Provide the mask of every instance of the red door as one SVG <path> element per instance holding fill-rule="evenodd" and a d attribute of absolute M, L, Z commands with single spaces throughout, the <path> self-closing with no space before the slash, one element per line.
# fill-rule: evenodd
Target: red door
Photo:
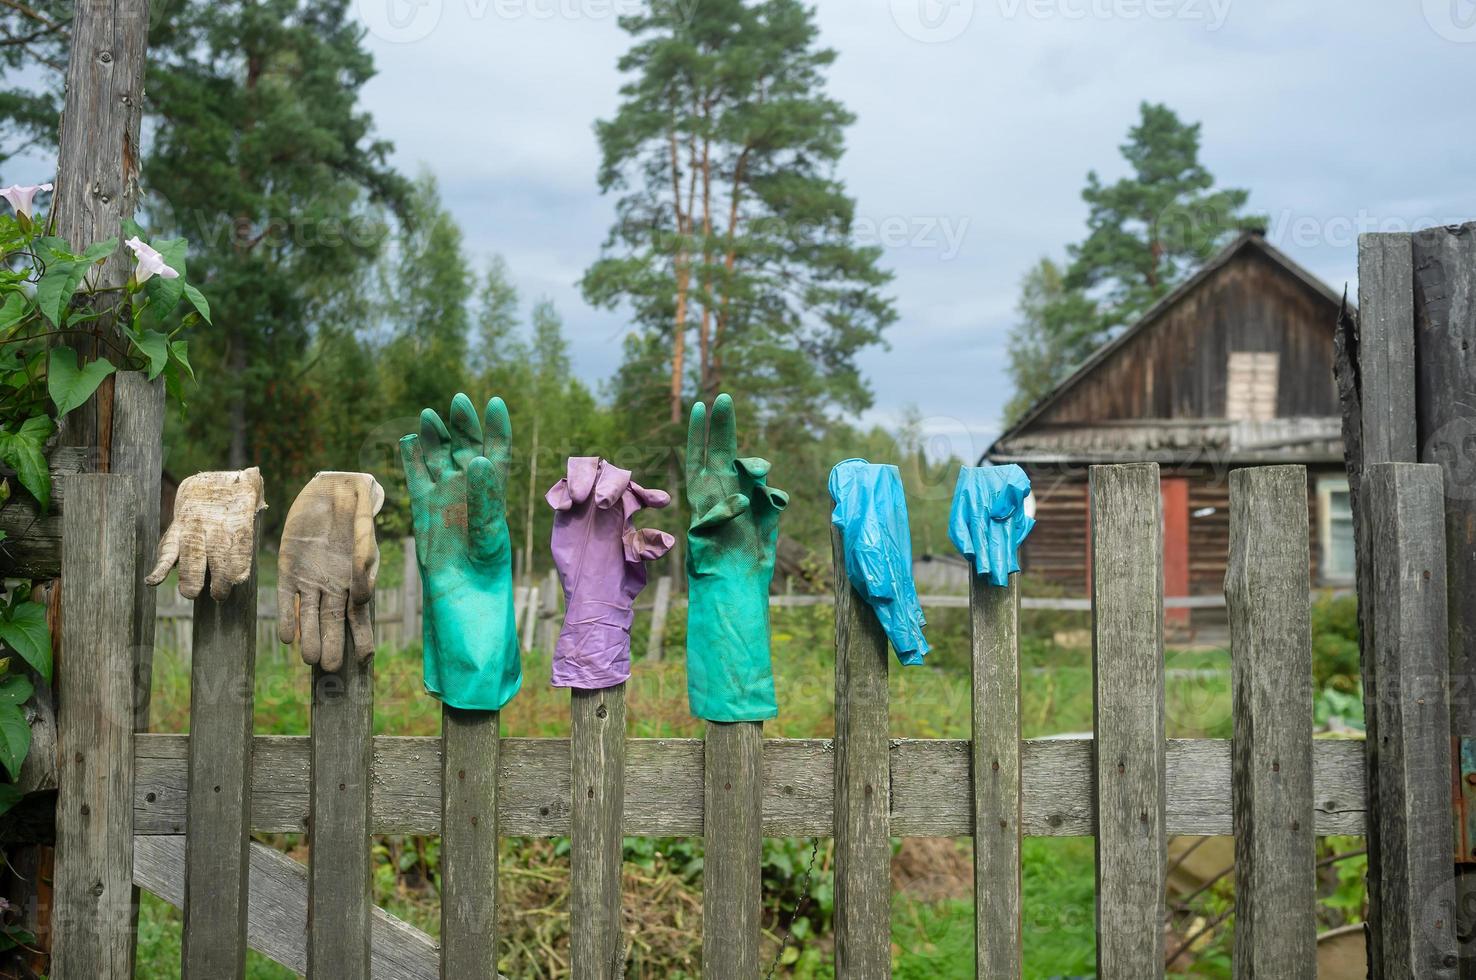
<path fill-rule="evenodd" d="M 1164 589 L 1166 597 L 1185 597 L 1189 595 L 1189 479 L 1181 477 L 1166 477 L 1161 480 L 1161 490 L 1163 525 L 1163 543 Z M 1190 620 L 1190 609 L 1186 608 L 1170 608 L 1165 611 L 1165 626 L 1187 628 Z"/>

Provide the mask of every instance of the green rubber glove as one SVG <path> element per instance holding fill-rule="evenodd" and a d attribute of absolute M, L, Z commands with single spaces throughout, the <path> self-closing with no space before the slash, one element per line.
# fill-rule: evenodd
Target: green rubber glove
<path fill-rule="evenodd" d="M 423 599 L 423 683 L 429 693 L 455 708 L 498 711 L 517 693 L 521 684 L 521 662 L 515 621 L 511 548 L 506 519 L 505 495 L 510 462 L 511 427 L 506 407 L 500 398 L 493 398 L 485 408 L 485 437 L 470 398 L 459 392 L 451 402 L 449 429 L 432 409 L 422 411 L 420 434 L 402 437 L 400 448 L 410 496 Z"/>
<path fill-rule="evenodd" d="M 704 405 L 696 403 L 691 410 L 686 461 L 686 487 L 693 518 L 688 534 L 687 568 L 689 593 L 687 640 L 687 671 L 690 708 L 694 716 L 716 722 L 759 721 L 778 715 L 769 642 L 769 588 L 775 565 L 779 515 L 788 502 L 787 493 L 764 485 L 771 464 L 760 458 L 737 459 L 736 425 L 732 397 L 721 393 L 713 403 L 710 432 Z"/>

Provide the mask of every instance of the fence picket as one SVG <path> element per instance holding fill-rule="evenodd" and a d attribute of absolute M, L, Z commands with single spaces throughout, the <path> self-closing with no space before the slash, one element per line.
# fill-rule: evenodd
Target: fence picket
<path fill-rule="evenodd" d="M 138 497 L 134 478 L 120 474 L 73 475 L 66 478 L 67 503 L 63 515 L 61 650 L 65 666 L 65 692 L 58 709 L 58 783 L 51 976 L 60 980 L 91 980 L 133 976 L 134 932 L 132 928 L 134 751 L 134 584 L 140 572 L 136 566 Z"/>
<path fill-rule="evenodd" d="M 625 685 L 594 691 L 571 690 L 571 838 L 572 972 L 576 980 L 610 980 L 623 976 L 624 944 L 621 893 L 626 732 Z"/>
<path fill-rule="evenodd" d="M 1312 733 L 1312 669 L 1309 603 L 1309 528 L 1306 471 L 1300 465 L 1235 470 L 1230 477 L 1230 553 L 1225 586 L 1231 636 L 1234 737 L 1232 743 L 1232 807 L 1235 825 L 1235 927 L 1233 965 L 1236 978 L 1313 978 L 1316 972 L 1315 859 Z"/>
<path fill-rule="evenodd" d="M 247 936 L 255 652 L 256 636 L 257 568 L 254 560 L 249 578 L 219 603 L 206 592 L 194 601 L 191 679 L 189 762 L 182 974 L 186 980 L 244 977 Z"/>
<path fill-rule="evenodd" d="M 703 975 L 718 980 L 753 980 L 759 976 L 763 789 L 762 722 L 707 723 L 704 747 L 704 901 Z"/>
<path fill-rule="evenodd" d="M 1093 615 L 1095 770 L 1097 793 L 1097 974 L 1104 980 L 1139 980 L 1164 974 L 1163 888 L 1166 870 L 1162 527 L 1157 463 L 1090 467 L 1090 485 Z"/>
<path fill-rule="evenodd" d="M 498 933 L 498 785 L 501 759 L 499 730 L 500 712 L 464 710 L 442 705 L 441 975 L 445 980 L 496 976 Z"/>
<path fill-rule="evenodd" d="M 1021 869 L 1021 812 L 1022 804 L 1018 635 L 1018 576 L 1012 576 L 1007 587 L 992 587 L 985 576 L 973 575 L 971 581 L 972 713 L 971 771 L 973 812 L 976 975 L 981 978 L 1018 978 L 1022 972 Z"/>
<path fill-rule="evenodd" d="M 1364 469 L 1364 486 L 1372 548 L 1374 616 L 1374 665 L 1378 699 L 1373 704 L 1381 740 L 1374 778 L 1380 807 L 1368 817 L 1380 841 L 1379 865 L 1369 871 L 1380 880 L 1380 918 L 1375 922 L 1385 978 L 1417 977 L 1450 980 L 1457 977 L 1455 895 L 1452 870 L 1451 777 L 1448 694 L 1448 636 L 1443 474 L 1439 464 L 1379 463 Z"/>
<path fill-rule="evenodd" d="M 886 638 L 874 613 L 858 596 L 846 577 L 842 539 L 838 529 L 832 529 L 835 582 L 836 656 L 834 826 L 835 855 L 834 918 L 837 976 L 873 979 L 890 977 L 890 783 L 888 721 L 888 651 Z"/>
<path fill-rule="evenodd" d="M 373 657 L 360 661 L 353 650 L 351 636 L 345 636 L 344 662 L 339 672 L 326 672 L 314 666 L 311 720 L 310 829 L 308 944 L 308 980 L 370 980 L 371 921 L 370 806 L 372 775 Z"/>

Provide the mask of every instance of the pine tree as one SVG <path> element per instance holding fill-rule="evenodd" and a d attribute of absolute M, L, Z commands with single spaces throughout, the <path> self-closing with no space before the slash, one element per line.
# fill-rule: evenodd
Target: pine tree
<path fill-rule="evenodd" d="M 1070 249 L 1072 260 L 1066 286 L 1091 292 L 1101 300 L 1103 332 L 1131 322 L 1191 274 L 1240 230 L 1263 225 L 1262 220 L 1243 213 L 1250 192 L 1235 188 L 1216 189 L 1214 178 L 1200 161 L 1201 124 L 1185 124 L 1167 105 L 1142 103 L 1140 118 L 1119 150 L 1132 168 L 1132 175 L 1105 185 L 1095 171 L 1089 172 L 1082 198 L 1090 207 L 1087 239 Z"/>

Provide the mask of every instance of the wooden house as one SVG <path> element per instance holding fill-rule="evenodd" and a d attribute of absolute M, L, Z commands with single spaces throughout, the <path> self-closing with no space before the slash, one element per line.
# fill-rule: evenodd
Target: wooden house
<path fill-rule="evenodd" d="M 1090 543 L 1087 486 L 1089 466 L 1099 463 L 1155 461 L 1160 464 L 1164 522 L 1165 593 L 1171 596 L 1221 596 L 1229 542 L 1228 473 L 1239 466 L 1291 463 L 1307 466 L 1313 581 L 1320 586 L 1349 585 L 1354 574 L 1352 525 L 1343 462 L 1340 411 L 1333 375 L 1333 340 L 1341 297 L 1255 233 L 1238 237 L 1168 296 L 1104 346 L 1036 404 L 986 451 L 984 460 L 1022 465 L 1032 480 L 1037 526 L 1023 548 L 1022 565 L 1033 579 L 1056 584 L 1072 595 L 1089 594 Z M 1182 622 L 1187 609 L 1169 615 Z"/>

